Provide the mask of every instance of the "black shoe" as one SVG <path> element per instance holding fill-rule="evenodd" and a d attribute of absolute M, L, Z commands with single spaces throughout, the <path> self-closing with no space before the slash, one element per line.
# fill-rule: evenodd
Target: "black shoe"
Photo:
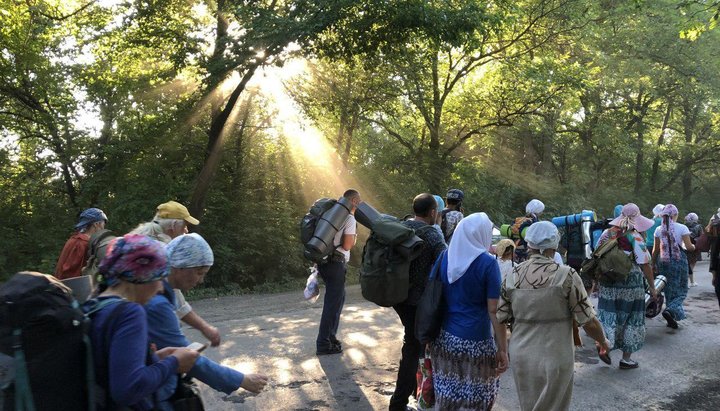
<path fill-rule="evenodd" d="M 343 351 L 341 347 L 335 345 L 331 345 L 330 347 L 322 349 L 317 349 L 316 354 L 317 356 L 326 355 L 339 354 Z"/>
<path fill-rule="evenodd" d="M 600 346 L 596 346 L 596 347 L 598 354 L 600 360 L 609 365 L 613 364 L 612 363 L 612 361 L 609 355 L 609 352 L 604 353 L 606 354 L 601 354 L 600 351 Z"/>
<path fill-rule="evenodd" d="M 335 337 L 333 336 L 334 337 L 330 337 L 329 339 L 332 345 L 339 347 L 341 350 L 342 348 L 342 342 Z"/>
<path fill-rule="evenodd" d="M 667 322 L 667 327 L 669 327 L 673 329 L 678 329 L 678 324 L 677 322 L 669 311 L 666 310 L 662 312 L 663 319 L 664 318 Z"/>
<path fill-rule="evenodd" d="M 622 359 L 619 364 L 619 368 L 622 369 L 634 369 L 639 367 L 639 365 L 636 361 L 630 360 L 626 360 Z"/>

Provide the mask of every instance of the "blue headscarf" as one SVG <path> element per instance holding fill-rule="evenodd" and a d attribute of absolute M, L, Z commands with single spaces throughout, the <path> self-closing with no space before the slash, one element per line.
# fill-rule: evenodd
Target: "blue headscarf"
<path fill-rule="evenodd" d="M 438 195 L 433 195 L 438 205 L 438 212 L 442 211 L 445 207 L 445 205 L 444 201 L 442 197 Z"/>
<path fill-rule="evenodd" d="M 614 211 L 614 218 L 618 218 L 622 214 L 623 206 L 622 204 L 619 204 L 615 206 Z"/>
<path fill-rule="evenodd" d="M 214 262 L 214 258 L 212 250 L 207 242 L 197 233 L 192 233 L 179 236 L 166 245 L 166 251 L 170 267 L 175 268 L 187 268 L 212 266 Z"/>
<path fill-rule="evenodd" d="M 103 221 L 107 222 L 108 221 L 107 217 L 104 212 L 100 209 L 96 208 L 88 208 L 81 213 L 79 217 L 79 222 L 75 226 L 75 230 L 80 230 L 96 222 Z"/>

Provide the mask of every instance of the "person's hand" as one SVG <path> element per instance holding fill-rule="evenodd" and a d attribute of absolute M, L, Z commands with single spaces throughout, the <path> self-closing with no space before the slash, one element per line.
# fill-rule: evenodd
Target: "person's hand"
<path fill-rule="evenodd" d="M 219 331 L 216 327 L 208 325 L 203 331 L 202 329 L 202 333 L 210 342 L 212 347 L 218 347 L 221 341 L 221 337 Z"/>
<path fill-rule="evenodd" d="M 599 352 L 600 355 L 604 355 L 608 353 L 611 349 L 611 343 L 609 340 L 605 339 L 602 343 L 598 343 L 600 349 Z"/>
<path fill-rule="evenodd" d="M 158 357 L 161 360 L 173 354 L 177 348 L 178 347 L 166 347 L 160 350 L 157 350 L 155 344 L 151 344 L 151 349 Z"/>
<path fill-rule="evenodd" d="M 245 374 L 242 383 L 240 387 L 246 390 L 256 394 L 262 391 L 266 385 L 268 381 L 268 377 L 262 374 Z"/>
<path fill-rule="evenodd" d="M 194 365 L 200 353 L 195 350 L 190 349 L 183 347 L 181 348 L 173 348 L 174 350 L 171 355 L 176 357 L 178 361 L 178 373 L 185 373 L 189 371 Z"/>
<path fill-rule="evenodd" d="M 508 356 L 506 351 L 496 351 L 496 376 L 499 376 L 507 370 L 509 363 Z"/>

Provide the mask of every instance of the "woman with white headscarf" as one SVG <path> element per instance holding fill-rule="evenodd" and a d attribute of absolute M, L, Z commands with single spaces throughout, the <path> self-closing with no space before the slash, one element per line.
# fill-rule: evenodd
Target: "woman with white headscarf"
<path fill-rule="evenodd" d="M 488 251 L 491 245 L 493 224 L 485 213 L 474 213 L 460 221 L 455 230 L 448 250 L 439 257 L 435 264 L 440 264 L 439 275 L 443 282 L 443 296 L 447 305 L 440 333 L 431 346 L 431 356 L 433 360 L 433 381 L 436 398 L 436 408 L 443 410 L 471 409 L 476 410 L 488 410 L 492 408 L 499 389 L 499 375 L 507 369 L 507 347 L 505 330 L 499 323 L 495 315 L 500 291 L 500 272 L 496 260 Z"/>
<path fill-rule="evenodd" d="M 512 230 L 520 236 L 516 243 L 515 254 L 515 263 L 521 263 L 527 259 L 527 245 L 525 240 L 522 236 L 523 231 L 535 223 L 539 221 L 539 216 L 544 212 L 545 206 L 543 202 L 537 199 L 533 199 L 529 202 L 528 202 L 525 209 L 526 213 L 524 217 L 519 217 L 515 219 Z"/>
<path fill-rule="evenodd" d="M 623 207 L 621 215 L 610 222 L 611 228 L 604 231 L 599 240 L 599 245 L 611 239 L 618 238 L 618 245 L 628 256 L 632 256 L 633 266 L 625 281 L 610 282 L 601 280 L 598 304 L 598 317 L 608 338 L 612 343 L 612 349 L 620 349 L 623 353 L 623 357 L 619 364 L 620 369 L 630 369 L 639 367 L 638 362 L 631 360 L 631 355 L 642 348 L 645 340 L 645 286 L 643 282 L 643 274 L 647 280 L 652 296 L 656 295 L 654 284 L 654 279 L 650 264 L 651 260 L 642 233 L 653 227 L 653 221 L 641 215 L 639 208 L 635 203 L 628 203 Z M 612 359 L 608 356 L 600 356 L 604 362 L 610 364 Z"/>
<path fill-rule="evenodd" d="M 571 267 L 558 264 L 552 259 L 561 237 L 556 226 L 550 222 L 543 221 L 533 224 L 528 230 L 525 237 L 531 252 L 528 260 L 518 266 L 503 282 L 497 317 L 500 322 L 509 324 L 512 328 L 509 351 L 513 364 L 512 369 L 520 404 L 522 410 L 568 410 L 572 395 L 574 363 L 573 321 L 583 326 L 589 336 L 597 341 L 603 353 L 609 348 L 601 326 L 597 319 L 580 277 Z"/>
<path fill-rule="evenodd" d="M 666 277 L 667 283 L 664 292 L 666 300 L 666 310 L 662 312 L 662 316 L 667 322 L 667 326 L 674 329 L 678 328 L 678 321 L 686 318 L 683 304 L 688 292 L 688 262 L 686 254 L 680 246 L 684 244 L 687 252 L 693 252 L 695 248 L 690 239 L 690 231 L 687 226 L 676 222 L 679 213 L 677 208 L 672 204 L 667 204 L 661 213 L 663 223 L 655 232 L 655 243 L 652 252 L 653 263 L 658 273 Z"/>

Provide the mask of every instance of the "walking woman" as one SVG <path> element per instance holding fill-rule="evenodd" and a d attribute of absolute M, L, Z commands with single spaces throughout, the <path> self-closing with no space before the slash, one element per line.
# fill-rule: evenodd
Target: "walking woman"
<path fill-rule="evenodd" d="M 654 266 L 659 274 L 666 276 L 667 284 L 664 291 L 666 299 L 666 310 L 662 312 L 662 316 L 667 322 L 667 326 L 675 329 L 679 328 L 677 322 L 686 318 L 683 304 L 688 292 L 688 261 L 685 253 L 681 248 L 681 244 L 685 245 L 686 252 L 695 252 L 695 247 L 690 240 L 690 231 L 687 226 L 676 222 L 679 213 L 677 208 L 672 204 L 667 204 L 661 213 L 662 223 L 655 232 L 655 242 L 652 255 Z"/>
<path fill-rule="evenodd" d="M 704 228 L 699 222 L 699 216 L 695 213 L 691 212 L 685 216 L 685 221 L 690 233 L 690 239 L 694 246 L 695 245 L 704 232 Z M 688 260 L 689 270 L 688 269 L 689 281 L 689 286 L 694 287 L 698 285 L 694 279 L 694 268 L 697 262 L 701 260 L 701 254 L 696 246 L 695 250 L 686 252 Z"/>
<path fill-rule="evenodd" d="M 545 221 L 533 224 L 528 230 L 525 238 L 529 248 L 529 259 L 511 272 L 503 282 L 500 302 L 497 315 L 499 322 L 509 324 L 512 328 L 509 353 L 513 363 L 512 370 L 522 411 L 569 410 L 573 387 L 574 363 L 573 320 L 583 326 L 589 336 L 596 340 L 601 354 L 605 354 L 609 343 L 605 338 L 601 325 L 596 318 L 592 305 L 589 301 L 581 278 L 571 267 L 557 264 L 553 258 L 561 236 L 554 224 Z"/>
<path fill-rule="evenodd" d="M 499 389 L 499 375 L 508 368 L 506 330 L 495 317 L 500 290 L 500 272 L 495 257 L 488 252 L 491 245 L 493 224 L 485 213 L 475 213 L 461 220 L 455 230 L 448 250 L 438 258 L 439 274 L 443 282 L 443 293 L 447 306 L 439 336 L 431 345 L 434 373 L 433 378 L 437 410 L 491 410 Z"/>
<path fill-rule="evenodd" d="M 612 227 L 604 231 L 599 240 L 599 245 L 613 238 L 618 238 L 618 245 L 627 255 L 631 256 L 634 263 L 630 273 L 624 281 L 609 282 L 601 280 L 598 304 L 598 317 L 608 339 L 612 344 L 611 348 L 621 350 L 623 355 L 619 365 L 620 369 L 631 369 L 636 368 L 640 365 L 631 359 L 632 353 L 639 351 L 645 343 L 645 286 L 643 282 L 643 274 L 647 280 L 652 295 L 656 296 L 653 274 L 650 265 L 650 255 L 646 247 L 642 233 L 653 227 L 653 220 L 642 216 L 637 205 L 633 203 L 627 203 L 623 208 L 620 216 L 610 222 Z M 609 355 L 600 357 L 605 362 L 609 364 L 610 360 Z"/>

